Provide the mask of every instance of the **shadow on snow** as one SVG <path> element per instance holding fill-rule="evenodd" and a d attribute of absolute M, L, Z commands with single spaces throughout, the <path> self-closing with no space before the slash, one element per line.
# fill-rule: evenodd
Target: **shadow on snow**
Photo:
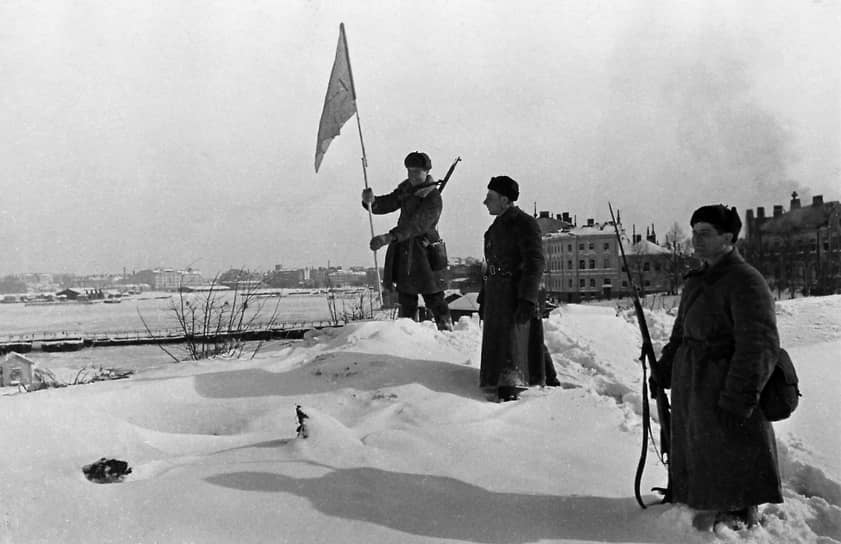
<path fill-rule="evenodd" d="M 493 544 L 533 542 L 542 539 L 573 539 L 602 542 L 662 542 L 648 537 L 651 519 L 638 508 L 633 498 L 612 498 L 585 496 L 554 496 L 490 491 L 450 477 L 394 472 L 371 468 L 334 469 L 317 478 L 296 478 L 272 472 L 237 472 L 221 474 L 206 478 L 209 483 L 233 489 L 257 492 L 289 493 L 306 499 L 320 512 L 330 516 L 376 524 L 395 530 L 416 535 Z"/>
<path fill-rule="evenodd" d="M 478 387 L 479 375 L 478 369 L 468 366 L 432 360 L 412 359 L 354 352 L 335 352 L 322 355 L 299 367 L 283 372 L 272 372 L 257 368 L 217 372 L 196 375 L 194 379 L 196 393 L 207 398 L 236 398 L 266 396 L 298 396 L 332 392 L 344 388 L 352 388 L 360 390 L 374 390 L 416 383 L 436 392 L 447 393 L 480 400 L 485 399 Z"/>

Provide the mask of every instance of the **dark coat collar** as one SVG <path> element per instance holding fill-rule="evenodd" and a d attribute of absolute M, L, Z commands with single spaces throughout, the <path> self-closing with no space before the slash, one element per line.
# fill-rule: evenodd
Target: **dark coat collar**
<path fill-rule="evenodd" d="M 501 223 L 508 222 L 514 219 L 520 213 L 520 209 L 515 205 L 511 205 L 508 209 L 506 209 L 503 213 L 499 215 L 494 219 L 494 223 L 498 222 Z"/>

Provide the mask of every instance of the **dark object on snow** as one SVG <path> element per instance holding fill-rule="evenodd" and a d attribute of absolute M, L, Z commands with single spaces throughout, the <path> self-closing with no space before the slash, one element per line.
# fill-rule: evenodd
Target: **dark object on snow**
<path fill-rule="evenodd" d="M 642 442 L 641 453 L 635 475 L 634 488 L 636 501 L 643 508 L 647 508 L 641 497 L 640 486 L 648 449 L 648 441 L 651 435 L 649 397 L 649 381 L 647 375 L 647 362 L 652 371 L 653 376 L 657 374 L 657 362 L 656 357 L 638 293 L 631 274 L 631 269 L 628 265 L 617 221 L 609 203 L 611 218 L 613 223 L 622 261 L 632 292 L 634 307 L 643 342 L 640 360 L 643 372 L 642 381 Z M 668 466 L 671 453 L 671 415 L 669 401 L 662 384 L 656 380 L 651 380 L 651 397 L 656 400 L 660 429 L 660 444 L 659 457 L 664 466 Z M 671 470 L 665 488 L 652 489 L 663 494 L 662 503 L 672 502 L 672 493 Z"/>
<path fill-rule="evenodd" d="M 296 405 L 296 415 L 298 423 L 296 430 L 298 437 L 304 438 L 308 438 L 308 430 L 306 425 L 305 420 L 309 418 L 307 414 L 303 412 L 300 405 Z"/>
<path fill-rule="evenodd" d="M 759 405 L 768 421 L 778 421 L 788 418 L 798 406 L 800 394 L 798 386 L 799 381 L 794 366 L 786 349 L 780 348 L 777 362 L 775 368 L 760 395 Z"/>
<path fill-rule="evenodd" d="M 122 481 L 125 475 L 130 474 L 132 471 L 127 462 L 116 459 L 107 459 L 104 457 L 91 464 L 82 467 L 83 472 L 88 479 L 95 483 L 112 483 Z"/>

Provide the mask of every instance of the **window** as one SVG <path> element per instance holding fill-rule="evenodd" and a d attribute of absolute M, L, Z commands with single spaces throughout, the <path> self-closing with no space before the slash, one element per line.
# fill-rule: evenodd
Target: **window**
<path fill-rule="evenodd" d="M 568 281 L 568 287 L 571 288 L 573 287 L 573 281 L 574 280 L 570 279 Z"/>
<path fill-rule="evenodd" d="M 645 286 L 650 286 L 650 282 L 649 280 L 645 280 L 644 283 Z"/>
<path fill-rule="evenodd" d="M 585 262 L 582 258 L 582 260 L 579 260 L 579 269 L 583 269 L 587 267 L 585 267 Z"/>
<path fill-rule="evenodd" d="M 609 250 L 610 246 L 611 245 L 607 242 L 606 241 L 603 245 L 603 249 L 605 250 Z"/>
<path fill-rule="evenodd" d="M 610 259 L 606 257 L 605 259 L 604 257 L 603 266 L 605 268 L 610 268 Z"/>
<path fill-rule="evenodd" d="M 627 281 L 622 281 L 622 287 L 628 287 L 628 285 Z"/>
<path fill-rule="evenodd" d="M 568 260 L 567 263 L 567 268 L 571 270 L 573 269 L 573 262 L 572 260 Z"/>
<path fill-rule="evenodd" d="M 591 288 L 595 288 L 596 286 L 596 280 L 593 278 L 591 278 L 590 281 L 590 286 Z"/>
<path fill-rule="evenodd" d="M 585 249 L 585 245 L 584 243 L 580 243 L 578 247 L 580 251 Z"/>
<path fill-rule="evenodd" d="M 646 261 L 646 262 L 643 263 L 643 271 L 649 271 L 650 269 L 650 263 Z"/>
<path fill-rule="evenodd" d="M 595 259 L 590 259 L 589 262 L 589 267 L 590 269 L 594 269 L 595 267 Z"/>
<path fill-rule="evenodd" d="M 612 282 L 610 278 L 604 278 L 603 281 L 603 285 L 606 286 L 611 286 L 612 284 Z"/>
<path fill-rule="evenodd" d="M 573 248 L 572 244 L 568 244 L 567 248 L 569 252 L 572 252 Z"/>
<path fill-rule="evenodd" d="M 654 266 L 654 270 L 658 272 L 661 270 L 661 266 L 660 263 L 655 263 Z"/>
<path fill-rule="evenodd" d="M 581 278 L 583 279 L 580 279 L 579 286 L 581 287 L 585 287 L 585 279 Z"/>
<path fill-rule="evenodd" d="M 595 249 L 595 245 L 594 242 L 589 242 L 589 248 L 590 250 L 594 250 Z"/>

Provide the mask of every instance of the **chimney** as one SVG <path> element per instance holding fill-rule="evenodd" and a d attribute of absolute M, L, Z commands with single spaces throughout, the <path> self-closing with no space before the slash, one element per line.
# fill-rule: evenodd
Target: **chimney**
<path fill-rule="evenodd" d="M 539 218 L 550 218 L 550 212 L 548 211 L 540 211 L 539 214 Z"/>
<path fill-rule="evenodd" d="M 796 191 L 795 191 L 791 193 L 790 210 L 793 210 L 798 209 L 802 206 L 800 200 Z"/>
<path fill-rule="evenodd" d="M 765 219 L 765 208 L 763 207 L 757 207 L 757 219 Z"/>
<path fill-rule="evenodd" d="M 569 212 L 563 212 L 562 215 L 562 220 L 567 223 L 571 223 Z"/>
<path fill-rule="evenodd" d="M 773 210 L 773 217 L 778 218 L 776 217 L 780 217 L 783 213 L 783 206 L 781 205 L 774 205 Z"/>
<path fill-rule="evenodd" d="M 823 206 L 823 196 L 821 195 L 816 195 L 814 196 L 813 197 L 812 206 L 816 207 Z"/>
<path fill-rule="evenodd" d="M 594 226 L 594 219 L 592 218 L 588 218 L 587 221 L 587 226 L 590 227 Z"/>
<path fill-rule="evenodd" d="M 559 221 L 563 221 L 562 215 L 560 214 L 556 214 L 555 218 Z"/>
<path fill-rule="evenodd" d="M 633 234 L 633 244 L 635 244 L 641 242 L 642 236 L 642 234 Z"/>

